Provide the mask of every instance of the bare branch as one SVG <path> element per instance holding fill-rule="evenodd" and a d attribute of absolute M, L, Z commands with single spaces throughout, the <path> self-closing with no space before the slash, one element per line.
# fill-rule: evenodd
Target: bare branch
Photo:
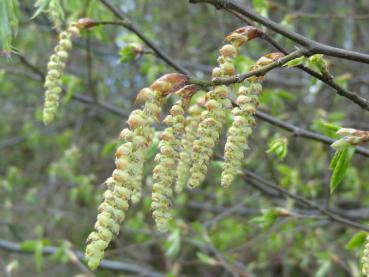
<path fill-rule="evenodd" d="M 108 260 L 102 260 L 100 264 L 100 268 L 105 269 L 116 271 L 130 272 L 136 274 L 140 276 L 155 277 L 164 277 L 165 275 L 161 273 L 154 271 L 150 269 L 146 269 L 140 265 L 130 264 L 132 263 L 119 262 Z M 33 254 L 33 252 L 23 250 L 20 243 L 17 243 L 1 239 L 0 240 L 0 249 L 6 250 L 8 251 L 21 253 L 28 254 Z M 58 251 L 58 247 L 48 246 L 43 248 L 42 253 L 44 255 L 48 255 L 53 254 Z M 73 251 L 71 250 L 81 262 L 84 260 L 84 254 L 79 251 Z"/>
<path fill-rule="evenodd" d="M 359 62 L 369 64 L 369 55 L 367 54 L 357 52 L 343 49 L 323 44 L 308 38 L 302 35 L 295 32 L 291 31 L 269 19 L 259 15 L 252 10 L 246 7 L 241 6 L 232 0 L 189 0 L 190 3 L 208 3 L 213 5 L 218 8 L 230 9 L 239 13 L 263 25 L 280 34 L 301 45 L 305 47 L 313 54 L 318 54 L 316 53 L 324 54 L 329 56 L 336 57 Z"/>

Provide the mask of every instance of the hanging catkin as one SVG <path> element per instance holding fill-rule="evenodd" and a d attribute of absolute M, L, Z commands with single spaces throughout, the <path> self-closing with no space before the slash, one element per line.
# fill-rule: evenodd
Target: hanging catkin
<path fill-rule="evenodd" d="M 197 91 L 197 86 L 193 85 L 189 85 L 177 92 L 181 98 L 174 104 L 170 110 L 170 114 L 162 121 L 168 126 L 160 135 L 159 152 L 154 159 L 157 163 L 153 171 L 153 176 L 154 182 L 152 190 L 152 203 L 151 207 L 153 211 L 153 218 L 154 218 L 159 231 L 164 232 L 168 230 L 169 224 L 171 218 L 170 207 L 173 194 L 172 184 L 174 179 L 181 145 L 181 137 L 185 129 L 185 121 L 184 114 L 188 106 L 189 101 L 193 93 Z"/>
<path fill-rule="evenodd" d="M 237 93 L 236 103 L 238 107 L 233 108 L 232 112 L 233 116 L 233 120 L 232 125 L 229 129 L 227 135 L 227 140 L 225 146 L 223 169 L 221 179 L 221 185 L 225 187 L 229 186 L 240 171 L 244 156 L 244 152 L 248 147 L 247 140 L 248 142 L 248 137 L 252 132 L 251 126 L 255 126 L 255 120 L 253 116 L 256 112 L 256 109 L 259 103 L 258 98 L 262 89 L 261 84 L 257 82 L 251 82 L 248 87 L 241 86 Z"/>
<path fill-rule="evenodd" d="M 228 98 L 228 87 L 224 85 L 219 86 L 216 86 L 206 94 L 206 103 L 205 105 L 207 110 L 202 113 L 200 123 L 197 132 L 198 136 L 193 145 L 192 160 L 192 166 L 190 170 L 190 177 L 188 183 L 189 188 L 194 188 L 198 186 L 204 181 L 207 171 L 208 166 L 213 154 L 213 148 L 218 141 L 224 124 L 226 119 L 226 111 L 232 106 Z M 257 37 L 261 34 L 259 30 L 253 27 L 247 26 L 236 30 L 226 37 L 225 40 L 231 42 L 231 44 L 226 44 L 219 50 L 220 55 L 217 59 L 219 66 L 213 69 L 212 74 L 212 78 L 231 76 L 235 74 L 235 68 L 233 62 L 234 58 L 238 55 L 240 46 L 244 44 L 247 41 Z"/>
<path fill-rule="evenodd" d="M 117 150 L 115 155 L 116 159 L 115 162 L 116 168 L 113 172 L 111 177 L 106 181 L 108 188 L 104 194 L 104 198 L 103 203 L 99 206 L 97 220 L 95 227 L 95 231 L 88 236 L 85 256 L 90 268 L 96 269 L 104 255 L 104 251 L 108 246 L 113 237 L 119 233 L 120 224 L 124 219 L 125 212 L 129 206 L 128 200 L 132 200 L 132 194 L 140 190 L 142 177 L 137 178 L 143 174 L 143 166 L 145 159 L 145 153 L 152 141 L 155 131 L 151 125 L 159 120 L 162 104 L 165 96 L 183 86 L 187 81 L 187 77 L 181 74 L 174 73 L 165 75 L 154 82 L 150 88 L 146 88 L 141 91 L 138 96 L 138 100 L 144 100 L 145 104 L 143 109 L 134 110 L 128 118 L 128 123 L 129 129 L 125 129 L 121 132 L 120 137 L 124 142 Z"/>
<path fill-rule="evenodd" d="M 177 175 L 175 189 L 177 193 L 181 192 L 186 185 L 189 177 L 190 163 L 191 163 L 192 147 L 193 143 L 196 138 L 196 135 L 199 123 L 200 123 L 201 115 L 204 109 L 204 100 L 205 99 L 201 98 L 196 101 L 196 103 L 189 107 L 187 116 L 185 119 L 185 132 L 181 141 L 182 148 L 179 154 L 179 158 L 176 175 Z"/>
<path fill-rule="evenodd" d="M 58 44 L 54 49 L 54 54 L 50 58 L 49 62 L 47 66 L 47 73 L 44 86 L 46 90 L 45 91 L 45 99 L 43 113 L 43 120 L 44 124 L 49 124 L 54 120 L 59 104 L 59 100 L 62 89 L 62 84 L 61 79 L 64 73 L 65 66 L 69 56 L 69 53 L 72 47 L 72 37 L 76 37 L 80 35 L 80 30 L 74 23 L 66 31 L 62 31 L 59 35 L 59 39 Z"/>

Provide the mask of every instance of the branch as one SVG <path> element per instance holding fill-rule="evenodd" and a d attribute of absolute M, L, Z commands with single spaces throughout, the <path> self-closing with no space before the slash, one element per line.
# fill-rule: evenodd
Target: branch
<path fill-rule="evenodd" d="M 369 101 L 355 93 L 341 86 L 332 79 L 319 73 L 305 66 L 301 65 L 297 67 L 312 76 L 318 79 L 327 85 L 336 90 L 337 94 L 351 100 L 353 102 L 360 106 L 361 108 L 369 111 Z M 259 30 L 263 32 L 260 38 L 263 39 L 279 51 L 287 55 L 288 51 L 283 47 L 274 39 L 266 33 L 261 30 Z M 239 18 L 241 20 L 245 22 L 249 25 L 253 25 L 249 19 L 242 15 L 230 9 L 226 8 L 225 10 Z"/>
<path fill-rule="evenodd" d="M 369 227 L 368 227 L 356 222 L 341 216 L 327 208 L 322 207 L 318 204 L 305 198 L 292 193 L 285 189 L 271 182 L 266 180 L 254 173 L 248 170 L 244 169 L 243 172 L 243 177 L 252 182 L 260 183 L 269 188 L 281 194 L 286 197 L 293 199 L 297 202 L 306 206 L 314 209 L 318 211 L 322 214 L 327 216 L 331 220 L 339 223 L 343 225 L 347 226 L 366 231 L 369 231 Z"/>
<path fill-rule="evenodd" d="M 128 272 L 136 274 L 140 276 L 155 277 L 164 277 L 165 275 L 161 273 L 153 271 L 154 270 L 144 268 L 140 265 L 131 264 L 129 263 L 119 262 L 108 260 L 102 260 L 100 264 L 99 268 L 111 270 L 116 271 L 121 271 Z M 27 254 L 33 254 L 33 252 L 23 250 L 20 243 L 17 243 L 1 239 L 0 240 L 0 249 L 15 252 Z M 51 246 L 43 247 L 42 254 L 47 255 L 53 254 L 58 251 L 58 247 Z M 84 259 L 84 254 L 79 251 L 72 251 L 78 258 L 82 262 Z"/>
<path fill-rule="evenodd" d="M 266 113 L 259 111 L 256 112 L 256 116 L 260 119 L 273 125 L 288 131 L 292 132 L 295 136 L 300 137 L 306 138 L 324 143 L 325 144 L 329 145 L 335 142 L 335 140 L 331 138 L 318 133 L 312 132 L 299 127 L 284 121 L 279 120 L 272 116 Z M 357 147 L 355 152 L 365 157 L 369 157 L 369 150 L 363 147 Z"/>
<path fill-rule="evenodd" d="M 329 56 L 336 57 L 359 62 L 369 64 L 369 55 L 367 54 L 357 52 L 334 47 L 320 43 L 295 32 L 291 31 L 269 19 L 261 16 L 257 14 L 252 10 L 248 8 L 242 6 L 242 7 L 233 0 L 189 0 L 190 3 L 208 3 L 213 5 L 218 8 L 230 9 L 248 17 L 257 22 L 265 26 L 299 44 L 305 47 L 311 51 L 311 54 L 318 54 L 316 53 L 324 54 Z"/>
<path fill-rule="evenodd" d="M 103 21 L 98 24 L 109 24 L 118 25 L 122 26 L 136 34 L 143 42 L 157 54 L 157 56 L 167 63 L 169 65 L 179 72 L 187 75 L 191 75 L 189 71 L 177 63 L 169 56 L 165 53 L 157 46 L 156 46 L 154 42 L 147 37 L 145 35 L 139 28 L 135 26 L 135 24 L 126 18 L 121 12 L 111 5 L 111 3 L 107 0 L 100 0 L 101 3 L 113 13 L 116 17 L 120 19 L 120 21 Z"/>
<path fill-rule="evenodd" d="M 245 73 L 239 74 L 229 77 L 219 78 L 215 78 L 211 81 L 205 81 L 194 78 L 189 77 L 189 83 L 196 84 L 203 87 L 209 87 L 217 85 L 228 85 L 236 83 L 240 83 L 249 78 L 253 76 L 262 76 L 273 69 L 282 66 L 288 62 L 294 59 L 308 54 L 308 50 L 304 48 L 300 48 L 284 57 L 281 58 L 267 65 L 251 71 Z"/>
<path fill-rule="evenodd" d="M 297 66 L 301 69 L 307 73 L 323 82 L 336 90 L 337 94 L 349 99 L 358 105 L 362 108 L 369 111 L 369 101 L 362 97 L 352 92 L 336 83 L 333 79 L 330 79 L 304 66 Z M 219 2 L 217 0 L 211 1 L 213 0 L 208 1 L 204 0 L 190 0 L 191 3 L 203 3 L 207 2 L 212 4 L 219 8 L 223 8 L 239 18 L 243 21 L 250 25 L 254 25 L 246 17 L 234 10 L 227 7 L 216 5 L 215 2 Z M 269 43 L 284 54 L 288 54 L 288 51 L 285 49 L 277 42 L 271 37 L 265 33 L 260 37 Z"/>
<path fill-rule="evenodd" d="M 313 132 L 304 129 L 289 123 L 279 120 L 272 116 L 267 114 L 260 111 L 256 111 L 256 117 L 275 126 L 286 130 L 294 133 L 295 136 L 301 137 L 321 142 L 327 144 L 331 144 L 335 141 L 332 138 Z M 101 109 L 108 112 L 113 114 L 124 118 L 128 118 L 129 114 L 123 111 L 119 108 L 115 106 L 105 102 L 100 102 L 87 96 L 82 95 L 80 94 L 74 93 L 72 97 L 73 100 L 78 101 L 85 104 L 96 106 Z M 22 57 L 21 61 L 23 64 L 31 69 L 41 77 L 39 81 L 43 81 L 44 73 L 37 67 L 29 63 L 27 59 L 20 55 L 19 57 Z M 369 150 L 363 147 L 357 147 L 356 150 L 357 153 L 365 157 L 369 157 Z"/>

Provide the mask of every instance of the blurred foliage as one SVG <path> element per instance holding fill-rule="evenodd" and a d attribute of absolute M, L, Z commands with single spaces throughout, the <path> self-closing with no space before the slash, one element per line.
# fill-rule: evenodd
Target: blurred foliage
<path fill-rule="evenodd" d="M 55 124 L 44 128 L 40 118 L 43 100 L 43 85 L 40 73 L 46 72 L 46 63 L 57 39 L 56 27 L 63 26 L 81 17 L 91 17 L 98 20 L 115 20 L 114 15 L 97 0 L 76 1 L 64 0 L 30 1 L 0 0 L 0 37 L 2 51 L 16 55 L 0 57 L 0 206 L 0 239 L 19 242 L 30 255 L 21 255 L 0 249 L 0 277 L 10 272 L 15 276 L 73 276 L 81 273 L 81 268 L 73 262 L 70 246 L 83 251 L 86 236 L 91 230 L 104 189 L 103 182 L 110 174 L 114 166 L 113 154 L 118 142 L 118 134 L 126 125 L 126 114 L 138 107 L 134 100 L 137 92 L 161 75 L 174 71 L 151 53 L 145 53 L 146 47 L 136 35 L 118 26 L 101 26 L 85 32 L 77 39 L 63 82 L 66 91 Z M 213 161 L 206 181 L 199 189 L 183 192 L 175 196 L 173 207 L 176 219 L 169 233 L 164 235 L 157 232 L 151 217 L 150 205 L 152 160 L 158 147 L 156 143 L 149 151 L 150 158 L 145 169 L 144 194 L 142 201 L 130 209 L 120 235 L 107 252 L 107 259 L 135 264 L 172 276 L 229 276 L 253 274 L 259 276 L 360 276 L 359 258 L 366 233 L 330 221 L 313 210 L 283 197 L 272 197 L 241 176 L 230 189 L 219 187 L 221 161 Z M 338 212 L 346 212 L 365 225 L 369 220 L 369 174 L 366 159 L 350 151 L 351 163 L 341 163 L 348 174 L 333 178 L 335 193 L 330 195 L 330 179 L 329 162 L 334 155 L 334 150 L 318 142 L 302 138 L 257 119 L 257 127 L 250 139 L 250 148 L 244 161 L 244 167 L 292 192 Z M 210 69 L 216 64 L 217 51 L 225 35 L 244 24 L 233 16 L 206 5 L 190 5 L 187 1 L 141 0 L 111 1 L 111 3 L 136 23 L 138 27 L 162 49 L 198 77 L 208 78 Z M 352 103 L 338 96 L 329 88 L 295 68 L 274 70 L 266 77 L 264 93 L 261 98 L 261 109 L 283 121 L 337 139 L 335 133 L 340 126 L 369 129 L 367 114 Z M 243 0 L 241 4 L 252 5 L 259 12 L 291 29 L 323 43 L 368 52 L 369 36 L 367 27 L 369 19 L 355 19 L 353 15 L 369 13 L 367 0 L 349 1 Z M 368 98 L 367 78 L 364 66 L 335 59 L 327 59 L 330 72 L 339 83 Z M 261 55 L 276 51 L 262 41 L 252 40 L 236 61 L 237 72 L 245 72 Z M 138 276 L 135 274 L 98 269 L 96 276 Z M 276 34 L 275 39 L 291 51 L 296 45 Z M 51 244 L 59 249 L 52 256 L 43 256 L 41 251 Z M 320 72 L 323 61 L 319 58 L 311 66 Z M 101 107 L 101 103 L 114 107 L 118 113 Z M 165 106 L 166 112 L 174 100 L 170 98 Z M 136 52 L 138 45 L 143 46 L 144 52 Z M 216 151 L 222 156 L 222 144 Z M 346 33 L 347 27 L 352 29 L 351 36 Z M 52 11 L 51 2 L 58 6 Z M 338 15 L 329 19 L 328 14 Z"/>

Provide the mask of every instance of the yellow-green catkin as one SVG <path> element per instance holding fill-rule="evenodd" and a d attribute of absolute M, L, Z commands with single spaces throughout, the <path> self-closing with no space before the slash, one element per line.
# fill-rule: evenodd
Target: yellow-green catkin
<path fill-rule="evenodd" d="M 163 121 L 168 127 L 160 134 L 159 152 L 154 159 L 157 163 L 153 171 L 153 175 L 154 183 L 152 189 L 152 203 L 151 207 L 153 211 L 153 217 L 159 231 L 164 232 L 168 230 L 170 221 L 172 217 L 170 210 L 171 202 L 171 198 L 173 195 L 172 183 L 176 175 L 177 162 L 179 158 L 179 154 L 182 149 L 181 139 L 185 130 L 185 119 L 184 115 L 187 109 L 192 96 L 199 88 L 195 85 L 188 85 L 176 92 L 181 97 L 171 108 L 169 112 L 170 113 Z"/>
<path fill-rule="evenodd" d="M 136 203 L 139 199 L 137 193 L 141 191 L 141 184 L 146 150 L 150 145 L 154 136 L 155 131 L 151 124 L 159 120 L 163 100 L 166 95 L 179 86 L 182 86 L 187 80 L 186 76 L 179 74 L 168 74 L 157 80 L 150 88 L 146 88 L 140 91 L 139 100 L 144 100 L 145 104 L 143 109 L 134 110 L 128 118 L 128 127 L 122 130 L 120 137 L 124 142 L 118 148 L 115 154 L 115 165 L 116 167 L 111 176 L 106 182 L 108 188 L 105 190 L 103 203 L 99 206 L 97 220 L 95 227 L 95 231 L 88 236 L 85 257 L 89 267 L 93 270 L 97 268 L 104 255 L 104 252 L 115 235 L 119 234 L 120 225 L 124 219 L 125 213 L 129 206 L 129 200 Z"/>
<path fill-rule="evenodd" d="M 218 141 L 224 124 L 226 120 L 226 111 L 232 106 L 228 98 L 228 87 L 223 85 L 220 86 L 216 86 L 206 94 L 206 103 L 205 105 L 206 109 L 202 114 L 200 123 L 197 132 L 197 137 L 193 143 L 192 162 L 192 166 L 190 170 L 190 175 L 188 183 L 188 188 L 194 188 L 200 185 L 204 181 L 207 171 L 208 166 L 213 154 L 213 148 Z M 237 47 L 231 44 L 225 44 L 219 51 L 221 55 L 218 58 L 219 66 L 213 69 L 212 78 L 230 76 L 235 74 L 235 68 L 232 60 L 237 56 L 238 52 Z"/>
<path fill-rule="evenodd" d="M 66 63 L 69 57 L 69 53 L 72 48 L 72 37 L 76 37 L 80 35 L 80 29 L 75 25 L 71 25 L 66 31 L 62 31 L 59 35 L 59 39 L 58 44 L 54 49 L 54 54 L 50 58 L 49 62 L 47 66 L 47 73 L 44 86 L 46 90 L 45 93 L 45 99 L 43 113 L 43 121 L 45 125 L 51 123 L 54 119 L 59 105 L 59 101 L 60 95 L 62 91 L 62 83 L 61 79 L 64 73 L 64 70 L 66 66 Z"/>
<path fill-rule="evenodd" d="M 362 270 L 363 276 L 369 276 L 369 236 L 367 236 L 365 247 L 361 258 Z"/>
<path fill-rule="evenodd" d="M 201 118 L 201 114 L 204 110 L 203 105 L 204 98 L 200 98 L 196 103 L 189 107 L 187 116 L 185 119 L 185 132 L 181 141 L 182 148 L 179 154 L 179 159 L 176 172 L 176 180 L 175 189 L 177 193 L 181 192 L 186 185 L 189 177 L 189 172 L 191 163 L 192 147 L 193 143 L 196 138 L 198 126 Z"/>
<path fill-rule="evenodd" d="M 169 126 L 161 133 L 159 147 L 160 152 L 156 155 L 155 160 L 157 163 L 153 171 L 153 175 L 154 183 L 152 189 L 152 202 L 151 207 L 153 211 L 153 217 L 155 220 L 157 228 L 160 232 L 164 232 L 168 230 L 169 224 L 171 217 L 170 208 L 171 202 L 171 198 L 173 195 L 172 185 L 176 170 L 177 161 L 179 157 L 180 136 L 184 131 L 185 121 L 184 116 L 185 108 L 184 101 L 181 99 L 174 104 L 170 110 L 170 114 L 162 121 Z"/>
<path fill-rule="evenodd" d="M 254 82 L 250 82 L 250 86 L 248 87 L 241 86 L 237 93 L 236 103 L 238 107 L 233 108 L 232 112 L 233 116 L 233 122 L 227 133 L 227 140 L 225 146 L 223 170 L 221 177 L 221 185 L 224 187 L 228 187 L 233 181 L 239 172 L 242 166 L 242 162 L 244 158 L 244 152 L 248 147 L 247 140 L 248 142 L 248 137 L 252 132 L 251 126 L 255 125 L 254 113 L 256 113 L 256 109 L 259 104 L 259 96 L 262 90 L 261 84 L 256 81 Z"/>

